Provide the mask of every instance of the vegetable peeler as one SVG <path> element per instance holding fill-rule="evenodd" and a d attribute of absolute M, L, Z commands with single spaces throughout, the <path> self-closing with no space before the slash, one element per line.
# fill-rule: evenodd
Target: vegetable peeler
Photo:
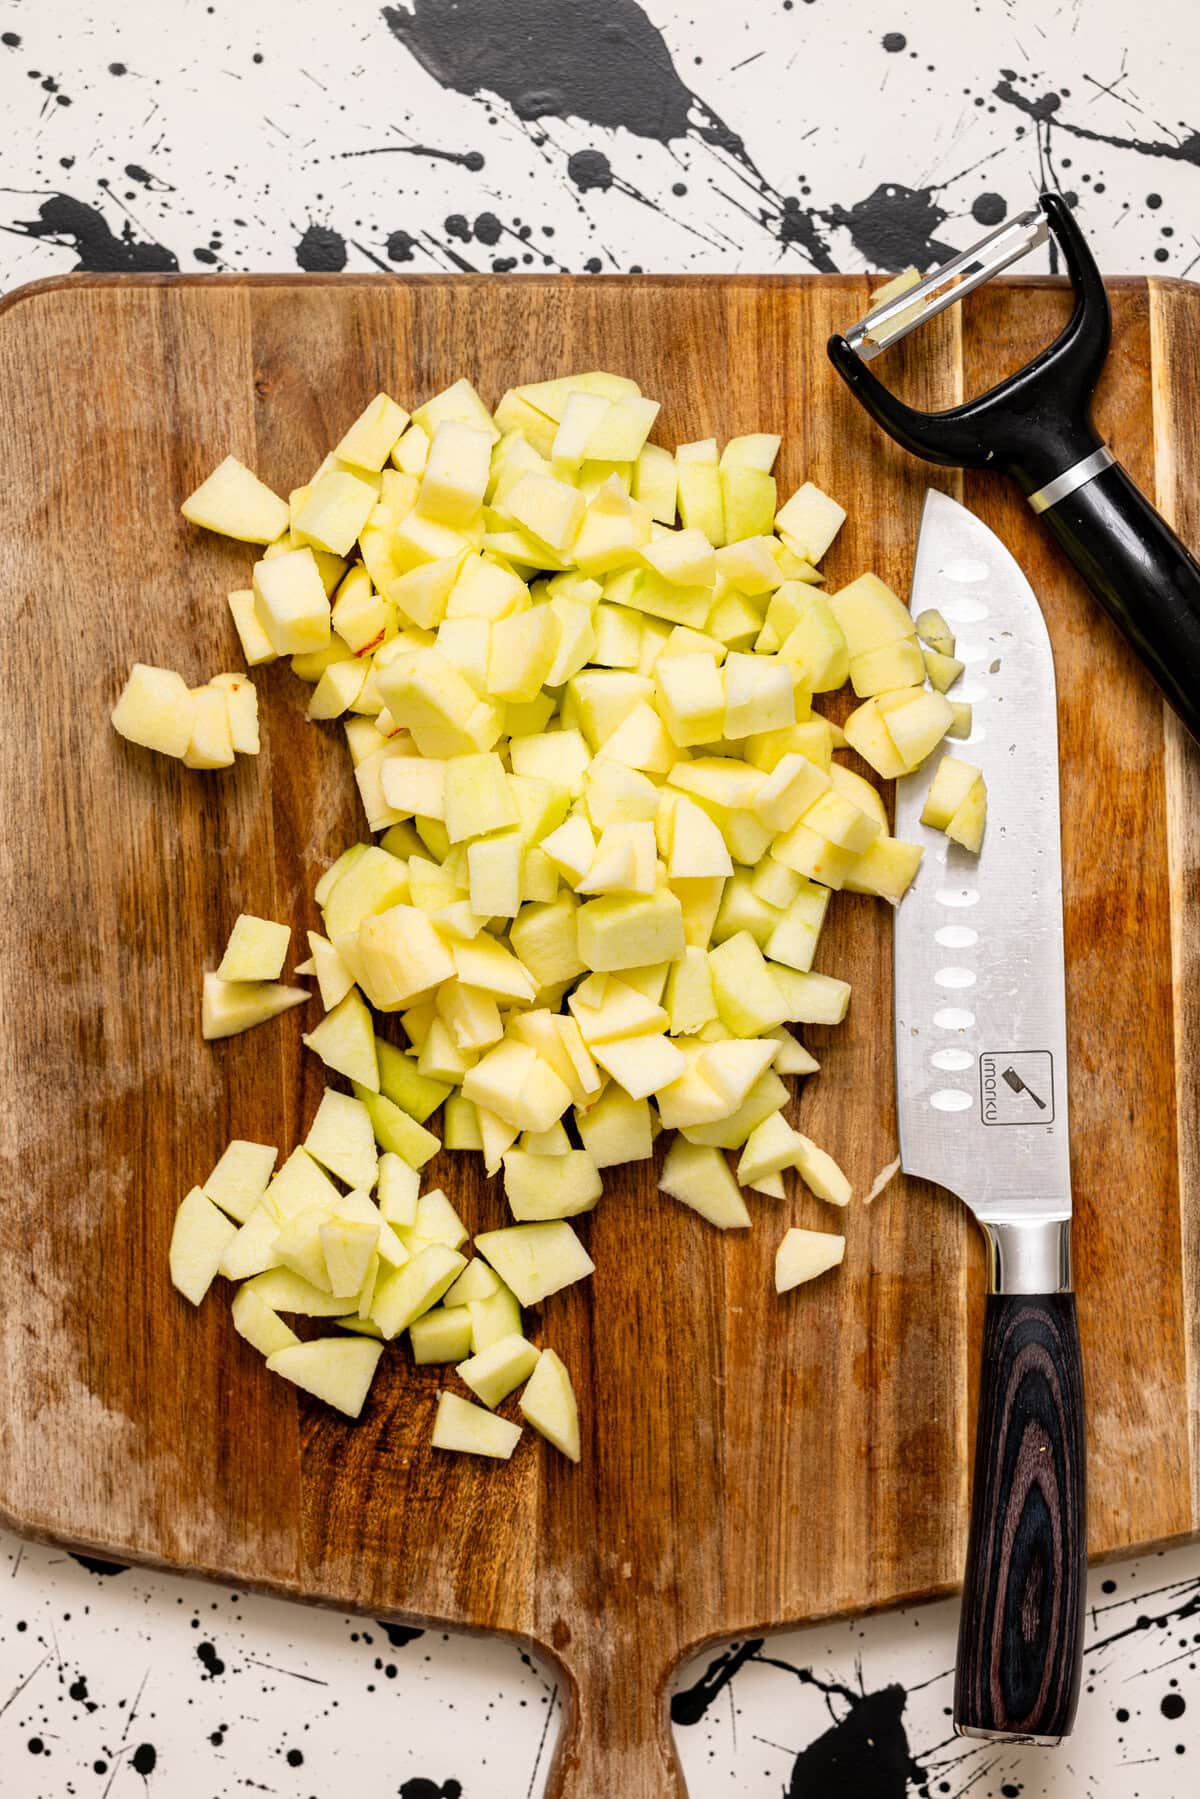
<path fill-rule="evenodd" d="M 952 467 L 995 468 L 1015 479 L 1029 504 L 1123 633 L 1192 735 L 1200 740 L 1200 566 L 1103 442 L 1091 418 L 1091 399 L 1111 341 L 1110 309 L 1100 272 L 1064 197 L 1043 192 L 1036 207 L 1007 222 L 976 245 L 877 307 L 847 333 L 830 338 L 827 351 L 837 371 L 876 422 L 900 445 L 929 462 Z M 1077 299 L 1072 317 L 1058 338 L 1025 367 L 976 399 L 940 413 L 924 413 L 897 399 L 866 366 L 881 352 L 1052 236 L 1060 249 Z"/>

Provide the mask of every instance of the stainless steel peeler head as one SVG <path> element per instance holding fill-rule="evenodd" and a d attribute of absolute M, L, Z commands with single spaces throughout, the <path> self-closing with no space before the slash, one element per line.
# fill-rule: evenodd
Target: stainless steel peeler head
<path fill-rule="evenodd" d="M 844 335 L 848 347 L 864 362 L 870 361 L 905 336 L 1049 239 L 1049 227 L 1046 215 L 1035 207 L 1002 224 L 977 244 L 870 311 Z"/>

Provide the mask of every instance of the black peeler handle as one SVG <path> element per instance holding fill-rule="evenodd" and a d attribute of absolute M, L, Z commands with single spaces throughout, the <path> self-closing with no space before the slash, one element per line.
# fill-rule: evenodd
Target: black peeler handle
<path fill-rule="evenodd" d="M 1115 463 L 1040 514 L 1042 522 L 1128 640 L 1192 735 L 1200 741 L 1200 566 L 1120 464 Z"/>
<path fill-rule="evenodd" d="M 1091 401 L 1112 338 L 1109 307 L 1100 272 L 1064 198 L 1048 192 L 1039 201 L 1063 256 L 1077 298 L 1072 318 L 1058 338 L 1023 369 L 976 399 L 938 414 L 923 413 L 902 403 L 884 387 L 841 335 L 831 338 L 828 348 L 833 365 L 870 414 L 903 448 L 942 466 L 993 468 L 1010 475 L 1163 691 L 1193 736 L 1200 740 L 1200 565 L 1105 447 L 1091 419 Z"/>

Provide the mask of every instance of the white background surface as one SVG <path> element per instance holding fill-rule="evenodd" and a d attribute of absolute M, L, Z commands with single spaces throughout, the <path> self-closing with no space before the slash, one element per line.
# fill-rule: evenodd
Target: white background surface
<path fill-rule="evenodd" d="M 521 121 L 502 97 L 446 91 L 370 4 L 298 0 L 204 6 L 195 0 L 0 0 L 0 90 L 6 126 L 0 173 L 0 285 L 78 267 L 222 268 L 532 266 L 701 270 L 924 265 L 1030 201 L 1044 180 L 1071 190 L 1105 269 L 1185 274 L 1200 267 L 1200 11 L 1188 0 L 1074 0 L 1045 6 L 1026 0 L 812 0 L 654 7 L 667 52 L 661 82 L 692 89 L 691 127 L 669 140 L 573 116 Z M 540 1792 L 555 1729 L 553 1681 L 511 1646 L 426 1634 L 394 1647 L 379 1626 L 134 1571 L 100 1574 L 59 1553 L 0 1538 L 0 1791 L 17 1799 L 159 1795 L 195 1799 L 259 1792 L 322 1799 L 339 1791 L 422 1799 L 522 1799 Z M 902 1799 L 908 1794 L 1184 1799 L 1200 1780 L 1200 1551 L 1185 1550 L 1092 1575 L 1085 1691 L 1076 1738 L 1056 1755 L 954 1743 L 947 1722 L 956 1612 L 953 1603 L 771 1639 L 677 1736 L 693 1793 L 830 1799 Z M 713 113 L 744 141 L 730 153 L 701 137 Z M 511 33 L 533 8 L 512 0 L 490 10 Z M 530 40 L 531 85 L 538 82 L 550 32 Z M 625 114 L 645 71 L 612 103 Z M 464 32 L 484 9 L 463 1 Z M 712 1658 L 680 1680 L 690 1690 Z"/>

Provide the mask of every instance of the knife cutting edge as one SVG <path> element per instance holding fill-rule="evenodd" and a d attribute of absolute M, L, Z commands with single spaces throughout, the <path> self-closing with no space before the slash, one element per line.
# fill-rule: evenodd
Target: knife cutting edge
<path fill-rule="evenodd" d="M 1080 1354 L 1070 1267 L 1071 1200 L 1056 699 L 1052 648 L 1038 602 L 1014 558 L 979 519 L 942 493 L 930 491 L 924 508 L 913 580 L 913 611 L 937 607 L 955 632 L 966 672 L 956 694 L 974 707 L 968 755 L 984 771 L 989 819 L 978 858 L 920 823 L 928 770 L 897 782 L 896 834 L 926 847 L 920 872 L 897 914 L 895 933 L 895 1047 L 901 1159 L 905 1172 L 946 1187 L 972 1209 L 987 1238 L 989 1272 L 970 1528 L 953 1717 L 960 1735 L 1054 1745 L 1070 1732 L 1079 1688 L 1086 1564 L 1084 1435 Z"/>

